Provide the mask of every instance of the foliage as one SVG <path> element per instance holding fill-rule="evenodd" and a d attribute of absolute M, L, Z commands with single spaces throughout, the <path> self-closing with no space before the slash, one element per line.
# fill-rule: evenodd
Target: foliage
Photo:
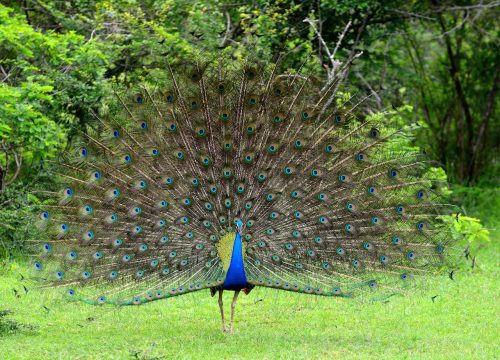
<path fill-rule="evenodd" d="M 17 193 L 29 192 L 43 167 L 41 161 L 59 156 L 72 142 L 73 135 L 93 127 L 92 111 L 98 111 L 112 94 L 113 84 L 129 86 L 139 80 L 163 77 L 167 62 L 174 64 L 188 57 L 203 56 L 225 51 L 238 58 L 251 54 L 261 61 L 272 62 L 281 54 L 282 66 L 291 70 L 299 68 L 306 58 L 316 58 L 312 67 L 303 70 L 309 74 L 323 78 L 333 67 L 326 48 L 332 49 L 340 42 L 334 61 L 354 62 L 348 81 L 350 95 L 360 99 L 370 96 L 360 104 L 361 113 L 388 113 L 387 109 L 399 109 L 392 121 L 415 132 L 416 140 L 403 144 L 414 149 L 421 148 L 440 163 L 429 172 L 429 179 L 446 169 L 448 180 L 468 187 L 453 186 L 450 200 L 492 224 L 500 204 L 493 200 L 498 184 L 498 97 L 499 65 L 497 7 L 494 2 L 435 0 L 428 2 L 357 0 L 320 1 L 262 0 L 240 3 L 228 0 L 179 1 L 133 0 L 83 0 L 71 1 L 41 0 L 25 2 L 6 0 L 0 7 L 0 188 L 3 206 L 0 215 L 5 222 L 0 236 L 10 244 L 19 228 L 14 209 L 20 197 Z M 480 183 L 480 190 L 469 187 Z"/>
<path fill-rule="evenodd" d="M 498 135 L 495 125 L 498 119 L 498 73 L 499 59 L 496 41 L 498 30 L 495 6 L 468 1 L 458 6 L 450 1 L 417 2 L 360 0 L 350 1 L 327 1 L 261 0 L 245 3 L 217 0 L 193 1 L 81 0 L 73 2 L 38 1 L 30 8 L 22 8 L 17 2 L 7 3 L 25 16 L 6 16 L 13 11 L 3 7 L 5 28 L 20 28 L 14 32 L 0 34 L 14 45 L 6 64 L 19 52 L 24 56 L 22 69 L 27 77 L 33 72 L 24 70 L 29 64 L 36 72 L 52 70 L 43 80 L 32 79 L 42 85 L 59 85 L 49 95 L 58 94 L 52 103 L 58 116 L 49 116 L 53 120 L 67 117 L 66 122 L 84 124 L 89 123 L 88 109 L 100 98 L 99 89 L 105 79 L 115 78 L 127 84 L 145 76 L 155 76 L 166 68 L 166 53 L 172 63 L 196 51 L 215 52 L 222 48 L 230 48 L 236 58 L 249 52 L 266 61 L 272 61 L 279 52 L 283 53 L 283 67 L 297 68 L 311 53 L 318 57 L 319 65 L 314 71 L 319 75 L 322 67 L 331 67 L 324 45 L 332 47 L 350 21 L 337 56 L 340 61 L 350 59 L 355 52 L 364 51 L 363 56 L 357 60 L 350 81 L 356 92 L 369 92 L 374 100 L 365 104 L 383 109 L 389 105 L 411 104 L 416 108 L 407 121 L 422 121 L 428 125 L 421 129 L 420 146 L 428 149 L 448 170 L 449 178 L 466 184 L 477 182 L 482 174 L 494 171 L 494 151 L 489 151 Z M 304 20 L 308 18 L 316 23 L 324 44 Z M 18 39 L 29 39 L 20 47 Z"/>
<path fill-rule="evenodd" d="M 22 188 L 20 184 L 16 184 L 15 186 L 11 187 L 0 193 L 0 203 L 1 207 L 0 216 L 0 224 L 3 224 L 0 228 L 0 258 L 10 258 L 23 253 L 27 245 L 26 240 L 38 238 L 38 231 L 28 219 L 32 216 L 33 206 L 37 206 L 40 202 L 34 194 L 18 191 Z M 41 184 L 44 184 L 43 178 L 37 178 Z M 45 182 L 46 186 L 50 186 L 50 183 Z"/>
<path fill-rule="evenodd" d="M 490 231 L 484 227 L 479 219 L 466 216 L 460 216 L 460 214 L 454 214 L 450 216 L 441 216 L 442 220 L 449 225 L 452 230 L 452 235 L 455 240 L 470 252 L 476 252 L 479 247 L 483 246 L 490 241 Z"/>
<path fill-rule="evenodd" d="M 73 125 L 85 122 L 88 117 L 89 108 L 100 96 L 98 87 L 93 84 L 103 75 L 106 60 L 97 43 L 89 40 L 71 31 L 61 34 L 50 32 L 43 33 L 31 27 L 22 16 L 14 14 L 12 10 L 0 4 L 0 68 L 3 78 L 0 86 L 0 189 L 3 190 L 16 180 L 23 170 L 33 168 L 42 159 L 53 157 L 60 148 L 64 145 L 67 131 L 61 124 Z M 33 176 L 33 172 L 24 175 Z"/>
<path fill-rule="evenodd" d="M 485 184 L 479 184 L 475 187 L 455 186 L 453 188 L 453 194 L 451 198 L 452 203 L 461 204 L 464 213 L 469 216 L 480 218 L 486 226 L 497 231 L 500 225 L 500 199 L 498 187 L 493 187 L 487 183 Z"/>
<path fill-rule="evenodd" d="M 494 174 L 499 132 L 498 127 L 499 112 L 498 93 L 500 61 L 497 41 L 499 29 L 497 21 L 498 11 L 481 7 L 474 2 L 470 2 L 472 6 L 454 6 L 450 3 L 434 1 L 429 4 L 423 2 L 412 10 L 401 8 L 402 15 L 413 13 L 422 15 L 408 18 L 396 32 L 386 31 L 377 39 L 367 44 L 365 61 L 360 62 L 357 74 L 362 80 L 360 85 L 379 92 L 374 105 L 383 106 L 389 102 L 393 104 L 409 103 L 415 106 L 413 120 L 424 123 L 420 135 L 420 144 L 427 149 L 446 167 L 451 180 L 468 185 L 476 184 L 484 174 Z"/>

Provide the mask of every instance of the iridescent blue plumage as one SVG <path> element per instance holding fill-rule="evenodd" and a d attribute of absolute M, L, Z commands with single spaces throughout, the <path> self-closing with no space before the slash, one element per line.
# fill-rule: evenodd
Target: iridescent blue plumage
<path fill-rule="evenodd" d="M 243 259 L 242 246 L 241 236 L 239 232 L 237 232 L 234 241 L 230 264 L 222 287 L 225 290 L 241 290 L 248 287 L 248 283 L 245 272 Z"/>

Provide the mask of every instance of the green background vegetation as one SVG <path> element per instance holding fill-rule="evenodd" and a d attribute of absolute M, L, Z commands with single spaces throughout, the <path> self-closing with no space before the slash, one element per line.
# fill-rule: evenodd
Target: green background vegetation
<path fill-rule="evenodd" d="M 220 0 L 189 1 L 119 0 L 98 1 L 2 0 L 0 4 L 0 344 L 4 358 L 168 358 L 175 357 L 291 358 L 331 357 L 492 358 L 498 356 L 498 227 L 500 215 L 498 188 L 500 50 L 499 46 L 499 4 L 495 1 L 481 1 L 259 0 L 241 2 Z M 450 183 L 449 201 L 462 207 L 462 216 L 452 224 L 465 247 L 469 242 L 469 264 L 458 270 L 454 280 L 432 279 L 430 288 L 410 298 L 391 299 L 386 303 L 363 304 L 259 290 L 241 300 L 234 337 L 220 334 L 217 303 L 203 292 L 133 309 L 114 310 L 57 302 L 50 291 L 40 294 L 24 290 L 21 275 L 26 266 L 26 239 L 37 234 L 25 220 L 39 200 L 31 191 L 35 188 L 58 188 L 48 174 L 51 160 L 61 155 L 80 131 L 89 131 L 94 123 L 89 111 L 100 109 L 111 89 L 163 73 L 167 53 L 171 62 L 198 53 L 230 52 L 236 59 L 250 53 L 272 63 L 278 53 L 284 54 L 283 68 L 298 68 L 306 58 L 315 59 L 308 70 L 324 80 L 333 66 L 327 52 L 332 51 L 349 23 L 335 59 L 346 63 L 354 59 L 348 80 L 350 93 L 368 97 L 360 110 L 376 112 L 392 108 L 412 109 L 401 114 L 404 124 L 419 124 L 413 144 L 427 151 L 439 164 L 441 177 Z"/>

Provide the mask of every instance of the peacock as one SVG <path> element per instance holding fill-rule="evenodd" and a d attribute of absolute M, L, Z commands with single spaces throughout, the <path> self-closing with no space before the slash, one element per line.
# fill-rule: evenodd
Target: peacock
<path fill-rule="evenodd" d="M 394 109 L 383 114 L 360 110 L 363 101 L 347 92 L 342 75 L 324 84 L 301 71 L 280 71 L 280 61 L 273 66 L 254 58 L 242 59 L 202 56 L 193 61 L 167 63 L 159 78 L 113 91 L 114 103 L 92 113 L 96 124 L 82 132 L 52 168 L 61 190 L 40 192 L 46 196 L 36 222 L 42 236 L 35 241 L 34 270 L 40 280 L 62 289 L 66 297 L 92 304 L 138 305 L 205 289 L 218 296 L 223 332 L 232 332 L 236 301 L 241 291 L 248 295 L 255 286 L 299 293 L 332 297 L 381 299 L 413 288 L 417 281 L 449 267 L 455 245 L 440 217 L 449 207 L 435 182 L 426 173 L 433 162 L 422 152 L 407 145 L 410 128 L 390 122 Z M 229 326 L 225 323 L 222 292 L 234 291 Z"/>

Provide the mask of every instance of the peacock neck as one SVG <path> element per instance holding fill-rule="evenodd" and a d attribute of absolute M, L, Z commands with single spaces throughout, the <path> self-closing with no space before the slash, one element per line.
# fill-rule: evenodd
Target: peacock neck
<path fill-rule="evenodd" d="M 233 244 L 231 259 L 230 263 L 223 286 L 223 289 L 228 290 L 240 290 L 248 286 L 248 284 L 245 272 L 243 258 L 242 247 L 241 234 L 237 231 Z"/>

